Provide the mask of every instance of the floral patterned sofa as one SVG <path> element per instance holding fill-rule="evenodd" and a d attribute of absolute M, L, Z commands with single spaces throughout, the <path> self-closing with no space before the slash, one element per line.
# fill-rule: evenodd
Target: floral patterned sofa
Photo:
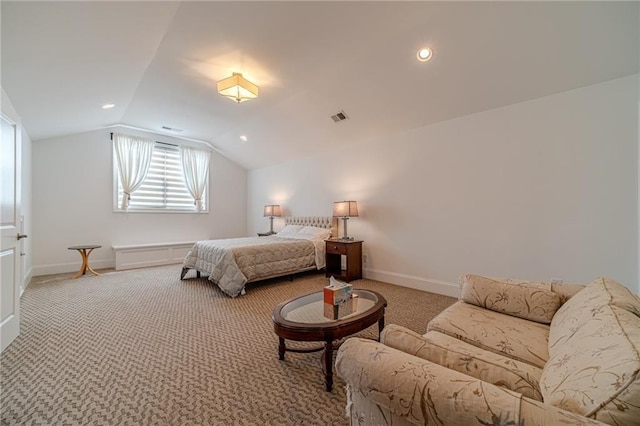
<path fill-rule="evenodd" d="M 338 352 L 336 364 L 338 374 L 346 381 L 348 398 L 347 411 L 353 425 L 541 425 L 591 424 L 640 425 L 640 299 L 622 285 L 610 279 L 600 278 L 587 286 L 549 284 L 466 275 L 462 279 L 461 299 L 430 322 L 426 334 L 422 335 L 396 325 L 389 325 L 383 331 L 380 342 L 357 338 L 347 339 Z"/>

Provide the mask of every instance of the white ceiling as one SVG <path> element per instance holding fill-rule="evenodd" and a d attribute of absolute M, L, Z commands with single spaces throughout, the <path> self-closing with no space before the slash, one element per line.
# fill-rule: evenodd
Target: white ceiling
<path fill-rule="evenodd" d="M 1 1 L 1 82 L 33 140 L 87 131 L 118 123 L 162 132 L 162 125 L 184 129 L 180 136 L 210 141 L 223 154 L 249 170 L 338 148 L 342 145 L 387 136 L 396 132 L 637 73 L 639 69 L 639 2 L 126 2 L 17 2 Z M 216 94 L 216 82 L 234 72 L 240 72 L 260 87 L 259 99 L 238 104 Z M 435 51 L 431 62 L 418 63 L 415 51 L 426 44 Z M 351 119 L 335 124 L 329 117 L 343 109 Z M 117 104 L 112 110 L 100 109 L 105 102 Z M 243 134 L 250 138 L 246 143 L 238 138 Z"/>

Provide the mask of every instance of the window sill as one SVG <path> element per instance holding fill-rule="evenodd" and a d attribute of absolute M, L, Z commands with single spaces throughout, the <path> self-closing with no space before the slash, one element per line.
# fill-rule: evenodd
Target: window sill
<path fill-rule="evenodd" d="M 210 212 L 207 210 L 205 210 L 198 212 L 194 210 L 165 209 L 130 209 L 126 211 L 114 208 L 112 213 L 119 213 L 123 214 L 130 213 L 149 213 L 172 214 L 207 214 Z"/>

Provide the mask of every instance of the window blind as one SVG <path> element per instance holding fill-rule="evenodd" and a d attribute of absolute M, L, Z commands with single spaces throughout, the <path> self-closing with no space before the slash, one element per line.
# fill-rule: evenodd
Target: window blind
<path fill-rule="evenodd" d="M 155 143 L 149 172 L 144 182 L 130 197 L 129 210 L 141 209 L 148 210 L 181 210 L 194 211 L 194 201 L 184 183 L 179 147 L 159 142 Z M 123 191 L 118 178 L 118 203 L 122 201 Z M 203 208 L 206 209 L 206 200 L 203 196 Z"/>

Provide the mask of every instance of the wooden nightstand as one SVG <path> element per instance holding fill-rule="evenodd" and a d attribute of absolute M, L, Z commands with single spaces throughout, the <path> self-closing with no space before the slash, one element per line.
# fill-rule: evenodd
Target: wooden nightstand
<path fill-rule="evenodd" d="M 259 237 L 275 235 L 277 233 L 273 232 L 266 232 L 264 233 L 257 233 L 257 234 Z"/>
<path fill-rule="evenodd" d="M 326 277 L 334 276 L 337 279 L 348 282 L 362 278 L 362 241 L 347 241 L 334 239 L 326 240 Z M 342 256 L 346 256 L 346 271 L 341 268 L 342 261 Z"/>

